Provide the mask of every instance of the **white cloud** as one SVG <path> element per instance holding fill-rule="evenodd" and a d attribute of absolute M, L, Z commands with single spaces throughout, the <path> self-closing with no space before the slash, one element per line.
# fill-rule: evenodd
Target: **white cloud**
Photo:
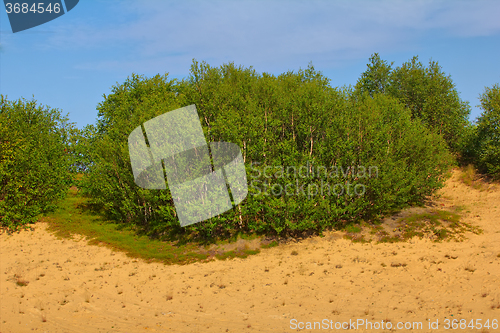
<path fill-rule="evenodd" d="M 420 42 L 424 38 L 437 34 L 453 37 L 485 36 L 500 33 L 500 21 L 497 17 L 500 12 L 500 2 L 492 1 L 271 1 L 185 1 L 181 2 L 161 1 L 140 1 L 112 2 L 113 6 L 119 6 L 119 12 L 106 23 L 74 21 L 70 26 L 65 26 L 60 34 L 47 36 L 46 47 L 65 48 L 80 48 L 102 50 L 101 60 L 92 60 L 80 66 L 87 68 L 153 70 L 160 65 L 181 66 L 183 73 L 193 57 L 214 64 L 230 61 L 245 65 L 254 65 L 258 71 L 301 67 L 313 58 L 324 62 L 322 66 L 332 67 L 340 61 L 354 57 L 366 57 L 366 53 L 381 50 L 395 50 L 404 45 Z M 128 49 L 131 55 L 121 53 L 119 60 L 110 58 L 113 54 L 109 49 L 114 47 Z"/>

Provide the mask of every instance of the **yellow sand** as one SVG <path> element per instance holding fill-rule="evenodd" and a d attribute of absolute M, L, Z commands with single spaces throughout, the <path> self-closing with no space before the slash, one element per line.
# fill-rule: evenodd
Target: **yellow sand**
<path fill-rule="evenodd" d="M 500 188 L 496 188 L 480 191 L 466 185 L 459 180 L 459 172 L 455 171 L 437 203 L 442 208 L 461 205 L 471 212 L 463 215 L 462 220 L 485 229 L 482 235 L 467 234 L 467 241 L 438 243 L 415 239 L 407 243 L 387 244 L 361 244 L 342 239 L 340 232 L 328 233 L 323 238 L 315 237 L 300 242 L 262 250 L 260 254 L 242 259 L 193 264 L 185 266 L 169 266 L 132 259 L 103 247 L 87 245 L 85 240 L 59 240 L 46 231 L 45 223 L 37 223 L 34 230 L 12 235 L 0 234 L 0 314 L 0 332 L 236 332 L 290 332 L 307 322 L 333 325 L 333 330 L 304 329 L 303 332 L 337 331 L 334 324 L 358 320 L 371 321 L 374 328 L 389 320 L 394 329 L 398 322 L 422 322 L 423 329 L 410 329 L 405 332 L 445 332 L 446 319 L 480 320 L 500 320 Z M 388 332 L 391 330 L 360 327 L 356 331 Z M 491 328 L 485 330 L 468 328 L 460 332 L 499 332 Z M 428 324 L 439 320 L 439 329 L 429 329 Z M 28 282 L 27 286 L 17 286 L 15 277 Z"/>

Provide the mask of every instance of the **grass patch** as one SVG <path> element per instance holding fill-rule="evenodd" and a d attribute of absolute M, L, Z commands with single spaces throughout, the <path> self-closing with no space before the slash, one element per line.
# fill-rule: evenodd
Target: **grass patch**
<path fill-rule="evenodd" d="M 368 229 L 356 233 L 354 229 L 349 230 L 344 237 L 353 241 L 362 243 L 371 242 L 373 237 L 378 243 L 390 243 L 405 242 L 414 237 L 422 238 L 427 237 L 436 242 L 456 240 L 454 241 L 462 241 L 466 238 L 464 233 L 469 232 L 476 234 L 480 234 L 483 232 L 480 228 L 461 221 L 461 214 L 467 207 L 456 207 L 451 210 L 444 210 L 432 208 L 428 208 L 411 213 L 401 212 L 399 217 L 393 217 L 386 220 L 389 225 L 383 224 L 369 224 Z M 367 235 L 370 239 L 366 240 Z"/>
<path fill-rule="evenodd" d="M 472 164 L 469 164 L 468 166 L 463 169 L 460 175 L 460 178 L 463 183 L 477 190 L 482 191 L 487 190 L 487 186 L 479 179 L 483 176 L 481 176 L 477 174 L 476 170 Z"/>
<path fill-rule="evenodd" d="M 219 260 L 223 260 L 230 259 L 238 257 L 241 258 L 245 258 L 249 256 L 250 255 L 256 254 L 260 252 L 259 250 L 230 250 L 232 251 L 223 252 L 225 253 L 215 255 L 215 257 L 219 259 Z"/>
<path fill-rule="evenodd" d="M 411 208 L 410 211 L 400 211 L 396 214 L 385 218 L 382 224 L 376 223 L 363 223 L 363 225 L 353 224 L 349 224 L 344 228 L 345 232 L 344 237 L 354 242 L 363 243 L 368 243 L 374 240 L 378 243 L 390 243 L 405 242 L 414 237 L 422 238 L 427 237 L 436 242 L 453 240 L 457 241 L 461 241 L 465 239 L 465 232 L 471 232 L 477 234 L 483 233 L 481 229 L 461 221 L 461 214 L 467 207 L 457 207 L 450 210 L 423 207 L 418 209 Z"/>
<path fill-rule="evenodd" d="M 261 248 L 270 248 L 278 246 L 280 244 L 277 241 L 273 241 L 268 244 L 265 244 L 261 245 Z"/>
<path fill-rule="evenodd" d="M 476 172 L 474 166 L 471 164 L 469 164 L 463 171 L 460 176 L 460 178 L 465 185 L 473 186 L 476 176 Z"/>
<path fill-rule="evenodd" d="M 360 234 L 361 233 L 346 233 L 344 237 L 345 238 L 351 240 L 352 242 L 359 243 L 367 243 L 371 241 L 371 239 L 369 240 L 365 239 L 365 236 Z"/>
<path fill-rule="evenodd" d="M 347 225 L 345 229 L 348 233 L 360 233 L 361 231 L 361 227 L 357 225 L 351 224 L 349 225 Z"/>
<path fill-rule="evenodd" d="M 400 238 L 402 237 L 395 236 L 391 236 L 387 234 L 388 235 L 383 235 L 379 238 L 378 243 L 394 243 L 403 241 L 404 240 Z"/>
<path fill-rule="evenodd" d="M 365 235 L 362 234 L 363 228 L 361 225 L 353 224 L 352 223 L 348 225 L 343 229 L 347 232 L 346 233 L 343 237 L 350 240 L 353 242 L 363 243 L 367 243 L 371 241 L 371 239 L 369 240 L 365 239 Z M 370 224 L 364 223 L 363 222 L 363 226 L 367 226 Z M 382 228 L 381 225 L 380 228 Z"/>
<path fill-rule="evenodd" d="M 437 242 L 445 240 L 452 240 L 461 241 L 465 238 L 464 235 L 465 232 L 472 232 L 476 234 L 482 233 L 481 229 L 460 221 L 460 214 L 456 213 L 462 209 L 454 211 L 431 209 L 429 211 L 417 214 L 413 214 L 399 220 L 399 225 L 395 230 L 400 233 L 396 237 L 404 241 L 416 237 L 422 238 L 427 236 Z"/>
<path fill-rule="evenodd" d="M 77 189 L 73 187 L 69 191 L 67 198 L 61 202 L 58 209 L 48 215 L 43 220 L 48 223 L 48 230 L 60 238 L 72 238 L 76 235 L 81 235 L 87 238 L 89 244 L 109 247 L 114 250 L 124 252 L 131 257 L 144 259 L 148 261 L 158 261 L 167 264 L 186 264 L 207 259 L 210 254 L 202 244 L 196 242 L 176 241 L 164 241 L 150 238 L 144 235 L 139 235 L 133 228 L 117 223 L 108 221 L 84 208 L 87 200 L 79 195 Z M 245 258 L 249 255 L 259 253 L 259 250 L 244 249 L 220 253 L 216 256 L 222 259 L 238 257 Z M 256 237 L 249 234 L 245 239 L 251 239 Z"/>

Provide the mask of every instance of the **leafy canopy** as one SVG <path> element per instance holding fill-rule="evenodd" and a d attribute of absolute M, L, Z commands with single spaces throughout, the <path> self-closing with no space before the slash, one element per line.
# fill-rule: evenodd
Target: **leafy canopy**
<path fill-rule="evenodd" d="M 62 116 L 59 110 L 41 106 L 34 100 L 29 101 L 22 99 L 15 101 L 9 101 L 2 94 L 0 104 L 0 222 L 2 226 L 15 229 L 36 221 L 38 216 L 55 208 L 57 201 L 65 197 L 72 180 L 72 176 L 70 168 L 71 160 L 68 155 L 70 139 L 75 130 L 66 117 Z"/>

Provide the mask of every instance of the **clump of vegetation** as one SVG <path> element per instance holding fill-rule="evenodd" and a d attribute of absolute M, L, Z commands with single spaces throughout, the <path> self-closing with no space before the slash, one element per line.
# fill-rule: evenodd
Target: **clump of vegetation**
<path fill-rule="evenodd" d="M 480 181 L 475 169 L 474 165 L 470 164 L 464 168 L 464 169 L 460 176 L 461 180 L 467 185 L 472 187 L 477 190 L 483 191 L 485 188 L 484 184 Z"/>
<path fill-rule="evenodd" d="M 58 201 L 65 197 L 72 180 L 70 150 L 70 142 L 76 130 L 66 117 L 62 116 L 59 110 L 41 106 L 34 100 L 29 101 L 22 99 L 15 101 L 9 101 L 1 94 L 0 99 L 0 226 L 5 227 L 11 230 L 16 230 L 36 221 L 41 214 L 46 213 L 54 209 Z"/>
<path fill-rule="evenodd" d="M 452 210 L 429 208 L 418 208 L 413 212 L 404 210 L 400 213 L 403 217 L 388 217 L 383 222 L 360 225 L 357 230 L 361 230 L 356 233 L 352 233 L 347 230 L 344 237 L 355 242 L 370 242 L 375 241 L 379 243 L 392 243 L 408 241 L 414 237 L 423 238 L 428 238 L 436 242 L 445 241 L 461 241 L 465 239 L 466 232 L 471 232 L 475 234 L 483 233 L 480 228 L 461 221 L 461 217 L 460 212 L 465 208 L 461 207 L 456 207 Z M 447 258 L 454 259 L 458 257 L 446 255 Z M 393 252 L 394 256 L 398 253 Z M 394 221 L 389 224 L 388 221 Z"/>
<path fill-rule="evenodd" d="M 500 85 L 496 84 L 491 87 L 486 87 L 484 93 L 480 96 L 481 106 L 483 113 L 479 116 L 471 130 L 467 152 L 469 157 L 480 171 L 480 172 L 488 175 L 497 180 L 500 179 Z"/>
<path fill-rule="evenodd" d="M 149 78 L 133 75 L 122 84 L 115 86 L 98 107 L 99 113 L 96 126 L 87 126 L 82 144 L 88 162 L 85 166 L 85 175 L 80 185 L 91 206 L 108 218 L 133 227 L 142 233 L 162 239 L 177 239 L 186 238 L 208 240 L 230 238 L 239 233 L 254 233 L 281 237 L 301 235 L 310 232 L 319 233 L 323 230 L 383 214 L 391 210 L 420 202 L 442 186 L 452 159 L 442 135 L 432 130 L 422 121 L 413 117 L 410 109 L 393 96 L 377 94 L 370 98 L 360 98 L 353 90 L 332 88 L 328 79 L 310 65 L 307 69 L 275 76 L 265 73 L 259 74 L 250 68 L 237 67 L 232 63 L 216 68 L 194 61 L 189 78 L 181 81 L 169 79 L 167 75 Z M 233 142 L 240 146 L 247 170 L 248 196 L 237 208 L 196 224 L 180 228 L 171 193 L 167 190 L 146 190 L 136 186 L 129 161 L 127 134 L 148 120 L 164 113 L 191 104 L 195 104 L 208 142 Z M 292 185 L 296 195 L 285 195 Z"/>
<path fill-rule="evenodd" d="M 278 246 L 280 244 L 275 240 L 272 241 L 266 244 L 262 244 L 261 247 L 264 248 L 270 248 Z"/>
<path fill-rule="evenodd" d="M 357 233 L 361 232 L 361 227 L 353 224 L 351 224 L 349 225 L 344 229 L 349 233 Z"/>
<path fill-rule="evenodd" d="M 232 259 L 237 257 L 241 258 L 245 258 L 250 255 L 254 255 L 260 252 L 261 251 L 257 249 L 255 250 L 246 249 L 242 249 L 244 250 L 233 250 L 224 252 L 220 254 L 216 254 L 216 258 L 220 260 Z"/>
<path fill-rule="evenodd" d="M 16 285 L 21 286 L 27 286 L 29 283 L 29 281 L 25 279 L 20 275 L 16 274 L 14 277 L 16 284 Z"/>
<path fill-rule="evenodd" d="M 394 231 L 393 236 L 386 232 L 379 233 L 379 242 L 393 242 L 406 241 L 414 237 L 422 238 L 427 237 L 437 242 L 447 240 L 461 241 L 465 238 L 464 233 L 469 232 L 477 234 L 483 233 L 481 229 L 460 221 L 460 215 L 456 212 L 445 210 L 431 209 L 422 213 L 413 214 L 403 218 L 398 221 L 398 226 Z"/>

